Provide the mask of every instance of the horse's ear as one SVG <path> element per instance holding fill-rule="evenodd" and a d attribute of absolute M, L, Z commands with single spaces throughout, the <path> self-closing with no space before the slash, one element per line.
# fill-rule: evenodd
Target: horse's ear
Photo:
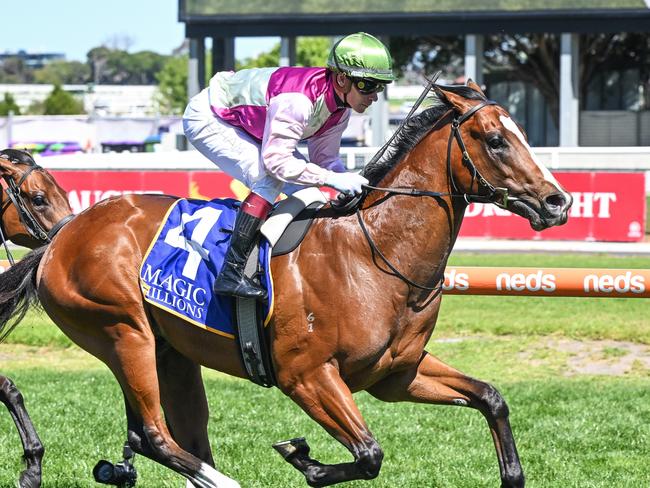
<path fill-rule="evenodd" d="M 470 78 L 469 78 L 466 83 L 466 85 L 479 93 L 484 96 L 485 96 L 485 94 L 479 85 L 476 83 Z"/>
<path fill-rule="evenodd" d="M 451 105 L 453 105 L 458 112 L 463 113 L 467 112 L 468 110 L 472 108 L 473 104 L 471 100 L 469 100 L 462 96 L 457 94 L 452 91 L 446 90 L 444 86 L 438 86 L 438 85 L 434 88 L 437 94 L 440 99 L 447 102 Z"/>

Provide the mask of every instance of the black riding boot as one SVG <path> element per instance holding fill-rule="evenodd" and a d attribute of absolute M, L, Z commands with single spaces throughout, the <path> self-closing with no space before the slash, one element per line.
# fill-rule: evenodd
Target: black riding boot
<path fill-rule="evenodd" d="M 225 256 L 222 269 L 214 283 L 213 290 L 216 295 L 236 296 L 244 298 L 266 299 L 266 291 L 257 283 L 244 275 L 244 267 L 252 249 L 259 229 L 264 221 L 264 219 L 253 216 L 240 210 L 237 214 L 229 247 Z"/>

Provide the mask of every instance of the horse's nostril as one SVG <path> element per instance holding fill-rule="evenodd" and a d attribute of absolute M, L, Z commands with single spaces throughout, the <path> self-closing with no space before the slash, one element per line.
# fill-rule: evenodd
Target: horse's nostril
<path fill-rule="evenodd" d="M 544 205 L 545 209 L 551 213 L 556 214 L 562 211 L 565 207 L 567 203 L 567 199 L 564 195 L 560 193 L 556 193 L 548 196 L 544 199 Z"/>

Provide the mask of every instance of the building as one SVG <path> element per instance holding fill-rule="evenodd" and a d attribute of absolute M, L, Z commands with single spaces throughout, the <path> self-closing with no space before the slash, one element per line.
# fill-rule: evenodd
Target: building
<path fill-rule="evenodd" d="M 481 83 L 483 79 L 484 36 L 490 34 L 552 33 L 560 38 L 560 51 L 555 61 L 560 67 L 559 126 L 551 128 L 544 101 L 534 90 L 519 81 L 506 80 L 498 81 L 497 101 L 509 108 L 535 138 L 538 145 L 606 145 L 623 139 L 630 145 L 650 144 L 647 140 L 650 129 L 647 113 L 629 113 L 634 109 L 612 110 L 592 110 L 604 107 L 593 96 L 588 100 L 579 100 L 579 55 L 580 35 L 589 33 L 650 32 L 650 2 L 645 0 L 559 0 L 552 2 L 544 0 L 495 0 L 487 3 L 468 0 L 440 0 L 433 2 L 397 2 L 385 0 L 338 3 L 324 1 L 304 2 L 297 0 L 271 0 L 261 3 L 232 2 L 228 0 L 179 0 L 179 19 L 185 23 L 186 35 L 190 40 L 189 93 L 194 94 L 205 85 L 206 73 L 205 38 L 212 38 L 212 72 L 234 68 L 234 38 L 242 36 L 281 36 L 281 65 L 295 65 L 295 36 L 310 35 L 339 36 L 362 30 L 384 37 L 434 34 L 439 35 L 463 35 L 465 39 L 465 76 Z M 385 134 L 385 130 L 374 131 L 387 123 L 381 102 L 373 113 L 373 132 Z M 380 136 L 374 142 L 378 146 L 385 137 Z"/>
<path fill-rule="evenodd" d="M 85 112 L 90 115 L 103 116 L 120 116 L 131 117 L 154 116 L 157 112 L 157 104 L 156 97 L 158 92 L 156 85 L 63 85 L 63 89 L 83 101 Z M 0 98 L 5 93 L 10 93 L 23 113 L 31 104 L 44 101 L 53 90 L 53 86 L 48 84 L 0 84 Z"/>
<path fill-rule="evenodd" d="M 8 52 L 0 53 L 0 67 L 7 59 L 20 59 L 25 65 L 27 67 L 31 69 L 38 69 L 53 61 L 64 61 L 66 56 L 62 53 L 28 53 L 21 49 L 20 51 L 13 53 Z"/>

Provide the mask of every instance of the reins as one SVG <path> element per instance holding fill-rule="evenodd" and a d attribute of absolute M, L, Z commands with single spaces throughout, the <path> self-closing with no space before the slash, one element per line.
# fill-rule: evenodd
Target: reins
<path fill-rule="evenodd" d="M 366 164 L 366 166 L 373 164 L 383 155 L 397 135 L 400 133 L 405 125 L 422 103 L 437 80 L 442 71 L 437 71 L 429 81 L 425 88 L 410 110 L 406 117 L 403 119 L 398 127 L 391 136 Z M 363 185 L 363 192 L 351 198 L 345 198 L 341 199 L 341 194 L 338 200 L 331 202 L 331 206 L 339 213 L 348 213 L 354 210 L 357 211 L 366 197 L 369 190 L 393 190 L 391 189 L 384 189 L 367 185 Z M 395 193 L 399 193 L 397 190 Z"/>
<path fill-rule="evenodd" d="M 369 191 L 381 191 L 389 194 L 416 197 L 424 197 L 439 198 L 443 197 L 462 198 L 468 203 L 492 203 L 502 208 L 507 208 L 508 203 L 518 199 L 508 196 L 508 188 L 495 187 L 486 180 L 475 165 L 467 150 L 460 131 L 460 126 L 485 106 L 495 105 L 496 101 L 484 100 L 463 114 L 459 115 L 454 111 L 447 147 L 446 165 L 453 192 L 438 192 L 406 187 L 389 188 L 365 185 L 362 194 L 343 204 L 331 206 L 342 212 L 354 210 L 363 233 L 373 253 L 379 256 L 393 274 L 411 286 L 428 291 L 440 290 L 442 284 L 432 287 L 416 283 L 399 271 L 382 253 L 373 240 L 361 216 L 361 205 Z M 471 173 L 472 179 L 469 188 L 474 187 L 474 181 L 478 181 L 478 193 L 472 193 L 460 192 L 453 175 L 451 160 L 452 143 L 455 138 L 461 152 L 463 164 L 467 166 Z M 433 86 L 440 73 L 439 71 L 429 83 L 412 109 L 389 140 L 375 155 L 368 164 L 377 161 L 383 154 Z M 481 187 L 487 189 L 487 194 L 480 194 Z M 447 112 L 439 120 L 443 119 L 451 112 Z"/>
<path fill-rule="evenodd" d="M 407 187 L 377 187 L 369 185 L 364 185 L 364 189 L 369 190 L 381 191 L 386 193 L 417 197 L 443 197 L 462 198 L 468 203 L 493 203 L 503 208 L 507 208 L 508 203 L 517 199 L 509 196 L 507 188 L 495 187 L 487 181 L 476 167 L 467 150 L 460 131 L 460 125 L 485 106 L 496 105 L 495 101 L 488 100 L 478 104 L 461 116 L 455 116 L 451 123 L 451 129 L 447 147 L 447 154 L 446 163 L 448 172 L 454 192 L 437 192 Z M 451 166 L 452 139 L 455 139 L 461 151 L 463 161 L 470 169 L 472 176 L 471 188 L 477 179 L 480 185 L 488 190 L 488 194 L 460 192 L 456 184 Z M 363 198 L 367 197 L 367 192 L 363 192 Z M 359 209 L 360 205 L 356 205 L 355 210 Z"/>

